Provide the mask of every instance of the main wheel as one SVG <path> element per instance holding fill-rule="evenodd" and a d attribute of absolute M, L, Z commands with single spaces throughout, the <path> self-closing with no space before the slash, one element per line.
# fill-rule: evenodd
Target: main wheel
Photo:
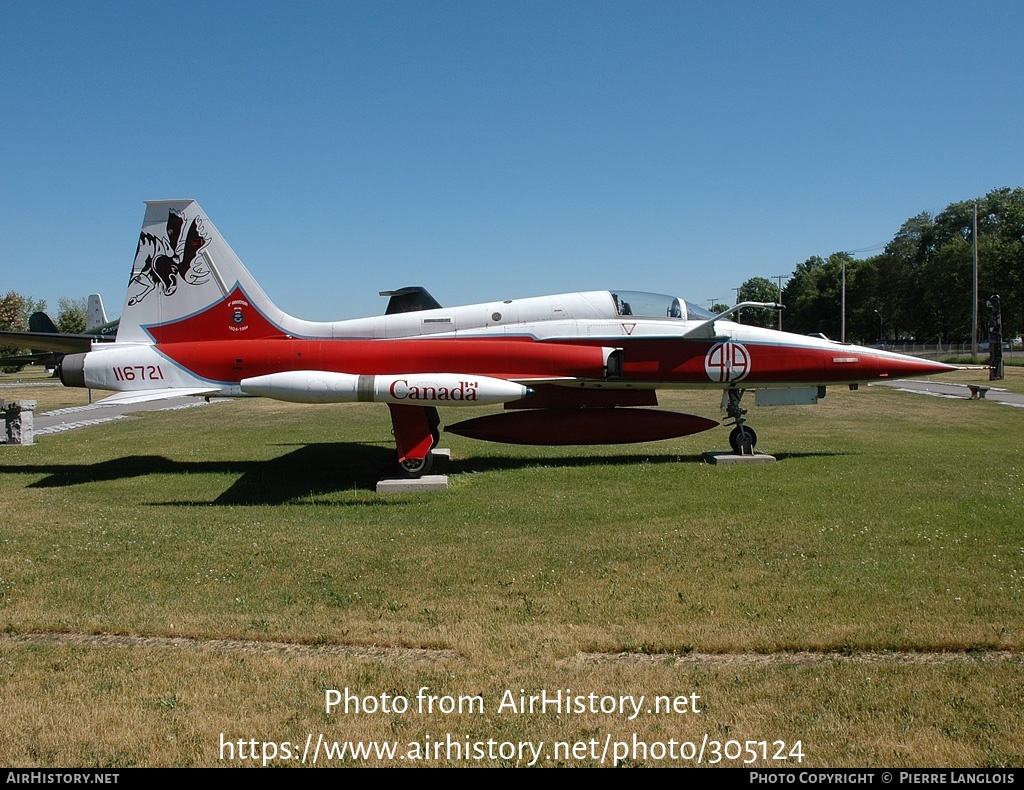
<path fill-rule="evenodd" d="M 730 445 L 734 453 L 738 455 L 742 454 L 742 450 L 740 440 L 741 434 L 746 434 L 749 438 L 751 451 L 756 446 L 757 438 L 755 431 L 751 428 L 747 426 L 737 426 L 731 432 L 729 438 Z"/>
<path fill-rule="evenodd" d="M 419 478 L 428 472 L 432 465 L 433 458 L 432 453 L 428 452 L 425 457 L 417 459 L 409 458 L 397 462 L 400 471 L 406 476 L 412 478 Z"/>

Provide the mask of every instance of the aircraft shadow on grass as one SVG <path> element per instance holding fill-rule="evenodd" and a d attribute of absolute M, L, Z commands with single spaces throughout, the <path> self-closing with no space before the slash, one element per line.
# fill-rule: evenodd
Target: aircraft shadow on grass
<path fill-rule="evenodd" d="M 179 477 L 178 484 L 172 480 L 151 489 L 157 499 L 137 503 L 149 505 L 193 505 L 358 504 L 364 503 L 325 503 L 320 497 L 346 490 L 373 491 L 378 480 L 389 474 L 394 464 L 394 452 L 384 446 L 356 443 L 323 443 L 297 446 L 290 452 L 267 461 L 179 461 L 160 456 L 128 456 L 91 464 L 56 464 L 7 467 L 5 472 L 48 476 L 30 484 L 28 488 L 55 488 L 160 475 Z M 477 457 L 450 462 L 447 472 L 461 474 L 543 467 L 568 469 L 611 465 L 621 467 L 624 475 L 639 464 L 681 464 L 702 462 L 700 455 L 665 454 L 645 456 L 620 454 L 577 457 Z M 234 483 L 212 501 L 190 499 L 188 477 L 207 474 L 239 475 Z M 781 453 L 779 459 L 845 455 L 841 452 Z M 167 498 L 174 490 L 182 494 L 180 499 Z"/>
<path fill-rule="evenodd" d="M 383 447 L 363 444 L 328 443 L 301 446 L 279 457 L 264 461 L 179 461 L 160 456 L 129 456 L 91 464 L 50 465 L 12 467 L 4 471 L 48 475 L 28 488 L 54 488 L 151 476 L 175 476 L 152 488 L 152 501 L 139 500 L 138 504 L 155 505 L 267 505 L 312 502 L 318 497 L 344 490 L 360 489 L 372 490 L 379 477 L 377 470 L 386 469 L 393 462 L 394 452 Z M 238 475 L 237 480 L 211 502 L 190 498 L 189 476 L 208 474 Z"/>

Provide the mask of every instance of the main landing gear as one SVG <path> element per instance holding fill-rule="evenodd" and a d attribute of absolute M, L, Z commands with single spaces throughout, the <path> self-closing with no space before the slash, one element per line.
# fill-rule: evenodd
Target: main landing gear
<path fill-rule="evenodd" d="M 428 452 L 423 458 L 415 458 L 407 457 L 403 459 L 399 459 L 396 452 L 396 462 L 399 470 L 403 476 L 411 478 L 418 478 L 428 473 L 432 467 L 433 461 L 433 452 Z"/>
<path fill-rule="evenodd" d="M 723 395 L 723 408 L 728 418 L 733 418 L 735 426 L 731 432 L 729 438 L 730 445 L 735 455 L 753 455 L 757 440 L 756 434 L 752 428 L 746 426 L 744 416 L 748 411 L 740 407 L 741 400 L 745 390 L 730 387 Z"/>
<path fill-rule="evenodd" d="M 399 472 L 407 477 L 418 478 L 428 473 L 432 465 L 433 459 L 432 449 L 437 445 L 440 435 L 439 427 L 440 421 L 436 407 L 428 407 L 388 404 L 392 418 L 393 429 L 396 441 L 396 460 Z"/>

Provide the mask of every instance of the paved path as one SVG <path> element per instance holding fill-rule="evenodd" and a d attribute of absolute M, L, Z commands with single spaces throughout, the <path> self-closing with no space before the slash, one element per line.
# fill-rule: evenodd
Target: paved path
<path fill-rule="evenodd" d="M 122 405 L 106 405 L 99 403 L 59 409 L 34 415 L 34 435 L 41 436 L 102 424 L 126 418 L 131 412 L 148 411 L 171 411 L 204 406 L 214 403 L 223 403 L 232 400 L 228 398 L 214 398 L 209 401 L 194 397 L 180 397 L 159 401 Z"/>
<path fill-rule="evenodd" d="M 883 382 L 873 382 L 868 386 L 885 386 L 897 388 L 901 391 L 938 397 L 968 399 L 971 394 L 968 384 L 921 380 L 894 380 Z M 1024 395 L 1009 392 L 997 386 L 991 386 L 986 395 L 986 400 L 992 401 L 1011 406 L 1024 408 Z M 977 386 L 990 386 L 986 382 Z"/>

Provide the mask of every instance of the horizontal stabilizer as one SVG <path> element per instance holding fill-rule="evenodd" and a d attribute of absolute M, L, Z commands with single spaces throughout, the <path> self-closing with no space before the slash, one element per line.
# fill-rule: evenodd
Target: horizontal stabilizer
<path fill-rule="evenodd" d="M 171 388 L 155 390 L 145 390 L 121 392 L 96 402 L 96 405 L 123 405 L 155 401 L 187 396 L 197 396 L 212 395 L 220 393 L 220 389 L 215 387 L 205 387 L 203 388 Z"/>

